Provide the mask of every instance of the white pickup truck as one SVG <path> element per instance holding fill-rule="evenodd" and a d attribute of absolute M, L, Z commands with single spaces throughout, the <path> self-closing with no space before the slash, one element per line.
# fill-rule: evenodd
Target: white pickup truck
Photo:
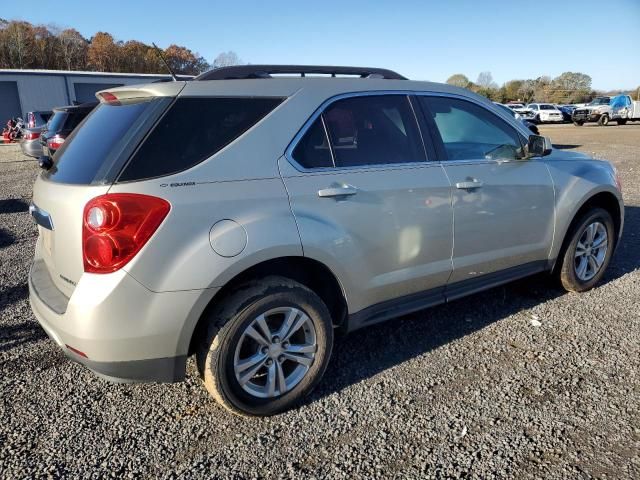
<path fill-rule="evenodd" d="M 610 108 L 611 106 L 611 120 L 617 121 L 618 125 L 624 125 L 628 121 L 640 121 L 640 101 L 635 101 L 628 95 L 619 95 L 611 99 Z"/>

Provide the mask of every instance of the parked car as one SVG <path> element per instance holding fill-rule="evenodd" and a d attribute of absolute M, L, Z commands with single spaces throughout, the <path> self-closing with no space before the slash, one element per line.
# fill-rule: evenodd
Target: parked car
<path fill-rule="evenodd" d="M 522 116 L 513 109 L 506 105 L 496 102 L 494 102 L 496 105 L 513 117 L 518 121 L 519 121 L 532 132 L 537 135 L 539 135 L 539 130 L 535 123 L 529 120 L 525 120 Z"/>
<path fill-rule="evenodd" d="M 55 108 L 52 116 L 40 136 L 40 141 L 42 148 L 44 157 L 52 157 L 71 133 L 93 109 L 97 105 L 96 101 L 79 105 L 59 107 Z"/>
<path fill-rule="evenodd" d="M 42 131 L 45 127 L 44 125 L 39 127 L 29 128 L 23 128 L 23 134 L 20 143 L 21 149 L 24 154 L 33 157 L 38 158 L 43 155 L 43 147 L 40 138 Z"/>
<path fill-rule="evenodd" d="M 597 97 L 584 107 L 580 107 L 575 109 L 572 114 L 572 120 L 575 126 L 581 126 L 588 122 L 597 122 L 599 125 L 604 126 L 608 125 L 612 113 L 610 105 L 611 97 L 607 96 L 600 96 L 602 97 Z"/>
<path fill-rule="evenodd" d="M 561 111 L 557 109 L 554 105 L 546 103 L 533 103 L 528 105 L 528 108 L 534 112 L 534 121 L 537 123 L 559 123 L 563 121 L 563 116 Z"/>
<path fill-rule="evenodd" d="M 571 105 L 556 105 L 556 107 L 562 114 L 563 118 L 563 122 L 570 123 L 572 122 L 572 114 L 576 107 L 575 107 Z"/>
<path fill-rule="evenodd" d="M 504 105 L 518 114 L 519 117 L 525 120 L 532 122 L 535 120 L 535 114 L 532 109 L 528 108 L 522 104 L 509 103 L 509 104 Z"/>
<path fill-rule="evenodd" d="M 619 126 L 627 123 L 627 121 L 640 121 L 640 101 L 634 101 L 630 95 L 619 95 L 611 99 L 610 105 L 611 111 L 611 120 L 615 120 Z"/>
<path fill-rule="evenodd" d="M 549 140 L 535 134 L 484 97 L 451 85 L 411 81 L 386 69 L 249 65 L 215 69 L 192 80 L 121 87 L 99 92 L 100 104 L 68 139 L 35 181 L 31 211 L 40 231 L 29 276 L 30 303 L 37 320 L 65 354 L 108 379 L 126 381 L 177 381 L 185 378 L 187 356 L 195 355 L 198 370 L 210 394 L 233 413 L 268 416 L 292 407 L 313 389 L 327 368 L 335 336 L 540 272 L 552 272 L 567 290 L 581 292 L 593 288 L 603 276 L 623 230 L 624 208 L 616 170 L 610 163 L 576 152 L 553 149 Z"/>

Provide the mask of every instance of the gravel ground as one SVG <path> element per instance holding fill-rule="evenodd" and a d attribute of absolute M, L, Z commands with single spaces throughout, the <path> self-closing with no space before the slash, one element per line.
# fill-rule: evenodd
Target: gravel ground
<path fill-rule="evenodd" d="M 17 146 L 0 146 L 0 478 L 25 478 L 40 476 L 107 477 L 278 477 L 387 478 L 391 477 L 540 478 L 640 478 L 640 162 L 640 124 L 621 127 L 555 126 L 541 128 L 561 148 L 573 148 L 613 160 L 621 172 L 627 206 L 625 235 L 603 285 L 585 294 L 569 294 L 548 286 L 546 277 L 535 277 L 352 334 L 341 341 L 323 382 L 303 407 L 269 419 L 244 419 L 229 414 L 210 400 L 198 380 L 191 360 L 187 382 L 170 385 L 115 385 L 96 378 L 83 367 L 69 362 L 39 327 L 28 307 L 26 277 L 37 232 L 26 212 L 37 165 L 21 155 Z"/>

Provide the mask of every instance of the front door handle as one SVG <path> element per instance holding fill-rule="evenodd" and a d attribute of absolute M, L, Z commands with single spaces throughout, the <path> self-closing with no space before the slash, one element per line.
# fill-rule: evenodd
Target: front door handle
<path fill-rule="evenodd" d="M 483 186 L 483 182 L 476 180 L 472 180 L 474 181 L 467 181 L 459 182 L 455 184 L 456 188 L 460 189 L 471 190 L 475 189 L 480 188 Z"/>
<path fill-rule="evenodd" d="M 351 185 L 343 185 L 341 186 L 331 187 L 319 190 L 317 195 L 322 198 L 338 197 L 342 197 L 354 195 L 358 192 L 357 188 Z"/>

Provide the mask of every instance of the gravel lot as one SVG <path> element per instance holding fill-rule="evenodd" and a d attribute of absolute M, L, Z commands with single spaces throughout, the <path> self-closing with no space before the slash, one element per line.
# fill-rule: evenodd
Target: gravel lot
<path fill-rule="evenodd" d="M 558 478 L 640 478 L 640 123 L 623 126 L 549 126 L 541 129 L 560 148 L 575 149 L 613 160 L 621 173 L 627 206 L 624 238 L 603 285 L 585 294 L 568 294 L 548 285 L 545 277 L 532 278 L 352 334 L 341 341 L 323 382 L 306 404 L 294 411 L 269 419 L 242 419 L 219 408 L 201 387 L 191 360 L 187 382 L 169 385 L 115 385 L 96 378 L 89 371 L 69 361 L 37 325 L 28 305 L 26 279 L 37 232 L 27 213 L 37 164 L 21 155 L 19 147 L 0 145 L 0 466 L 0 478 L 30 478 L 38 476 L 113 477 L 267 477 L 387 478 L 391 477 Z"/>

